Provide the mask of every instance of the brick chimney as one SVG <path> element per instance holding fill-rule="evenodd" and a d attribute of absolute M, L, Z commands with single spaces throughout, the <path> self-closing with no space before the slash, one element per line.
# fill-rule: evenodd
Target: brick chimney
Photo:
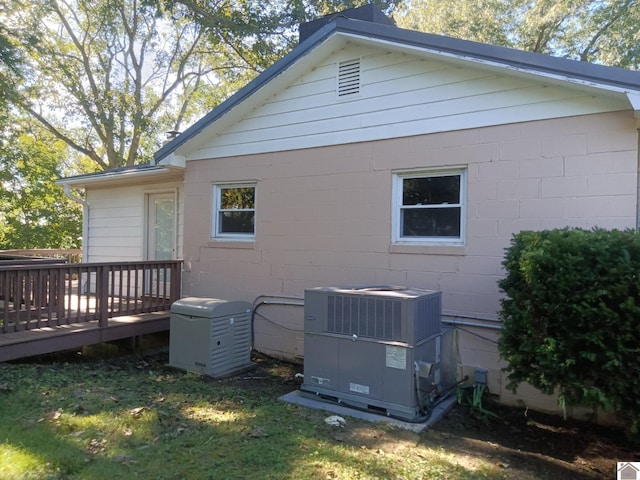
<path fill-rule="evenodd" d="M 327 15 L 318 19 L 308 22 L 300 24 L 299 29 L 299 42 L 301 43 L 335 18 L 340 17 L 353 19 L 386 25 L 394 25 L 393 21 L 388 17 L 376 6 L 372 4 L 368 4 L 363 6 L 342 11 Z"/>

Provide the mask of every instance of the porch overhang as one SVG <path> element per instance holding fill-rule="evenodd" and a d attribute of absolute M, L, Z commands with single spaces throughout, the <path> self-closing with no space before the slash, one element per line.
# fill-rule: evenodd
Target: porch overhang
<path fill-rule="evenodd" d="M 174 164 L 169 166 L 148 165 L 109 170 L 92 174 L 88 174 L 58 179 L 55 183 L 63 187 L 79 188 L 94 187 L 105 187 L 152 183 L 163 181 L 171 181 L 182 180 L 183 176 L 184 168 Z"/>

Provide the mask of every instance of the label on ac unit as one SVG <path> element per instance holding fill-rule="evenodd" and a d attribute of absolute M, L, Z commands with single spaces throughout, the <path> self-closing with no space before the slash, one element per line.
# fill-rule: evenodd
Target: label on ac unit
<path fill-rule="evenodd" d="M 386 345 L 386 361 L 385 363 L 386 367 L 394 368 L 404 370 L 406 370 L 407 366 L 407 349 L 403 347 L 391 345 Z"/>
<path fill-rule="evenodd" d="M 317 383 L 319 385 L 328 385 L 331 383 L 329 378 L 320 377 L 314 376 L 311 377 L 311 378 L 313 382 Z"/>
<path fill-rule="evenodd" d="M 350 383 L 349 386 L 349 390 L 357 393 L 369 395 L 370 390 L 369 386 L 355 383 Z"/>

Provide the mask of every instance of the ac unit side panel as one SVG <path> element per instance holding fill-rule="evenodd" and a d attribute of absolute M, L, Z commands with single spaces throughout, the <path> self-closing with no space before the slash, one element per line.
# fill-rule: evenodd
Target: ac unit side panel
<path fill-rule="evenodd" d="M 326 328 L 326 313 L 327 295 L 321 292 L 311 291 L 307 291 L 305 294 L 304 306 L 305 318 L 304 329 L 305 333 L 314 333 L 319 334 L 324 332 Z"/>
<path fill-rule="evenodd" d="M 409 347 L 386 344 L 382 355 L 384 362 L 379 372 L 382 383 L 382 399 L 387 402 L 403 405 L 410 407 L 417 407 L 417 398 L 415 392 L 414 359 L 414 349 Z"/>
<path fill-rule="evenodd" d="M 335 337 L 306 333 L 304 343 L 305 354 L 304 365 L 304 381 L 303 388 L 312 391 L 317 391 L 318 388 L 331 391 L 338 391 L 339 359 L 339 343 Z"/>
<path fill-rule="evenodd" d="M 339 346 L 339 356 L 338 391 L 360 396 L 369 399 L 382 400 L 383 394 L 382 390 L 383 380 L 380 374 L 383 368 L 384 356 L 384 345 L 378 342 L 362 341 L 356 341 L 346 338 L 335 338 Z"/>

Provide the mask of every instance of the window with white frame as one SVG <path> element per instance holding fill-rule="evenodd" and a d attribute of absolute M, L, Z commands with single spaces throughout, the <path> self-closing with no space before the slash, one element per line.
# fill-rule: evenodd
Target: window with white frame
<path fill-rule="evenodd" d="M 214 184 L 214 208 L 212 237 L 242 240 L 250 240 L 255 238 L 255 223 L 256 187 L 255 183 L 241 183 L 237 184 Z"/>
<path fill-rule="evenodd" d="M 432 244 L 463 244 L 465 239 L 466 193 L 466 170 L 462 168 L 447 170 L 429 170 L 394 173 L 393 206 L 393 241 L 397 243 Z"/>

